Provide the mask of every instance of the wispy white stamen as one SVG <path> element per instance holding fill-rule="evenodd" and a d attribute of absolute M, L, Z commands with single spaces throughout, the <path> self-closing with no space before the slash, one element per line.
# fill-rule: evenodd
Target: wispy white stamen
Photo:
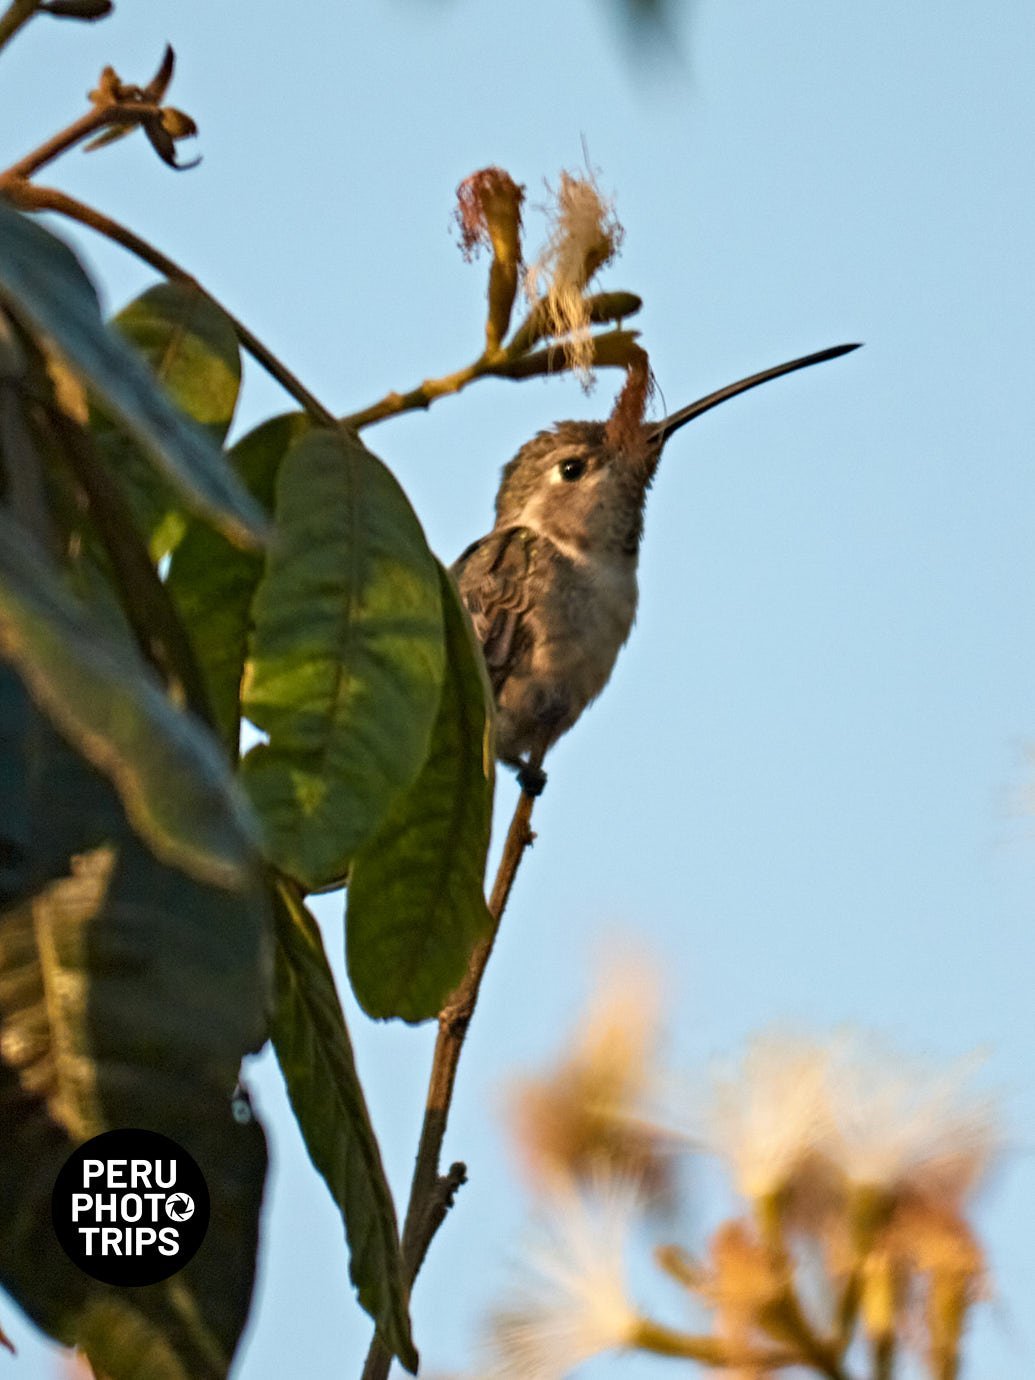
<path fill-rule="evenodd" d="M 485 1380 L 561 1380 L 598 1353 L 628 1345 L 634 1338 L 639 1317 L 627 1299 L 622 1260 L 637 1202 L 635 1187 L 610 1180 L 589 1191 L 553 1195 L 530 1245 L 508 1304 L 497 1311 L 491 1321 L 486 1360 L 481 1374 Z"/>

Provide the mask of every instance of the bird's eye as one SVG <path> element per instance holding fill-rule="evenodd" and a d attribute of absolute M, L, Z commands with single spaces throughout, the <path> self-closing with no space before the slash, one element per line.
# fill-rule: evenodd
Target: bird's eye
<path fill-rule="evenodd" d="M 586 467 L 586 459 L 573 457 L 561 461 L 558 468 L 562 479 L 567 482 L 575 482 L 584 474 Z"/>

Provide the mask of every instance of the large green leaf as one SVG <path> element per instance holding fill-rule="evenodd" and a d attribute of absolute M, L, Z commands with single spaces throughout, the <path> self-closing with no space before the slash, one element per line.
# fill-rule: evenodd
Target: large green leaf
<path fill-rule="evenodd" d="M 281 870 L 313 890 L 343 877 L 352 857 L 382 822 L 396 795 L 411 784 L 423 762 L 438 704 L 444 664 L 441 600 L 436 566 L 413 510 L 391 473 L 355 438 L 341 431 L 311 430 L 295 443 L 281 465 L 277 488 L 277 533 L 253 607 L 255 628 L 243 699 L 244 714 L 269 737 L 243 759 L 244 780 L 263 819 L 271 857 Z"/>
<path fill-rule="evenodd" d="M 231 424 L 240 387 L 241 361 L 236 331 L 230 319 L 197 287 L 180 282 L 161 282 L 144 292 L 114 317 L 110 325 L 139 353 L 172 402 L 205 430 L 215 445 L 221 445 Z M 99 446 L 131 504 L 142 532 L 151 543 L 156 556 L 163 556 L 175 545 L 185 526 L 181 500 L 166 474 L 157 471 L 132 434 L 97 408 L 92 419 Z"/>
<path fill-rule="evenodd" d="M 207 689 L 210 705 L 222 736 L 232 755 L 237 755 L 240 721 L 240 687 L 247 651 L 252 601 L 263 572 L 263 557 L 234 547 L 209 525 L 194 520 L 173 553 L 166 584 L 190 633 L 196 659 Z M 281 462 L 291 443 L 311 425 L 305 413 L 295 412 L 272 418 L 244 436 L 228 454 L 228 460 L 243 483 L 267 512 L 273 512 L 276 480 Z"/>
<path fill-rule="evenodd" d="M 38 1325 L 64 1343 L 81 1345 L 109 1380 L 224 1380 L 248 1313 L 253 1281 L 266 1158 L 264 1135 L 241 1097 L 231 1106 L 241 1057 L 263 1040 L 269 979 L 268 911 L 258 885 L 236 895 L 204 885 L 158 862 L 133 834 L 108 783 L 70 750 L 28 701 L 17 678 L 0 670 L 0 720 L 19 719 L 24 733 L 12 757 L 10 741 L 0 745 L 0 817 L 31 844 L 23 855 L 18 897 L 0 913 L 0 1123 L 3 1127 L 3 1172 L 0 1176 L 0 1281 Z M 200 1163 L 214 1206 L 206 1242 L 185 1269 L 162 1284 L 122 1290 L 95 1283 L 66 1258 L 47 1224 L 55 1175 L 76 1144 L 105 1130 L 128 1126 L 156 1130 L 183 1145 Z"/>
<path fill-rule="evenodd" d="M 130 649 L 113 641 L 64 590 L 17 526 L 0 513 L 0 649 L 12 661 L 34 697 L 70 742 L 115 784 L 131 822 L 160 858 L 218 886 L 239 887 L 250 877 L 255 854 L 254 820 L 212 737 L 198 723 L 172 706 Z"/>
<path fill-rule="evenodd" d="M 95 291 L 74 254 L 58 239 L 0 200 L 0 296 L 13 310 L 53 340 L 62 354 L 164 471 L 192 510 L 208 516 L 235 542 L 253 546 L 262 540 L 266 528 L 262 513 L 235 480 L 211 439 L 170 402 L 134 351 L 102 322 Z"/>
<path fill-rule="evenodd" d="M 385 1345 L 414 1373 L 418 1365 L 410 1334 L 405 1283 L 394 1206 L 356 1069 L 344 1016 L 316 922 L 289 886 L 284 886 L 275 907 L 276 933 L 275 1000 L 271 1034 L 290 1098 L 311 1159 L 325 1181 L 342 1214 L 350 1250 L 350 1274 L 362 1305 L 373 1318 Z"/>
<path fill-rule="evenodd" d="M 380 829 L 354 857 L 349 880 L 347 920 L 348 971 L 359 1002 L 370 1015 L 418 1021 L 435 1016 L 463 976 L 474 944 L 492 927 L 482 888 L 491 826 L 494 771 L 491 735 L 492 701 L 480 650 L 450 575 L 440 568 L 447 651 L 445 681 L 427 758 L 412 787 L 396 799 Z"/>

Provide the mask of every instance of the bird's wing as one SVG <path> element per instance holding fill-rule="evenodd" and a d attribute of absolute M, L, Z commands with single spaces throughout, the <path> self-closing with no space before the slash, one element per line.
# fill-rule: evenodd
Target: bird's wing
<path fill-rule="evenodd" d="M 497 696 L 510 673 L 532 646 L 533 634 L 528 618 L 532 602 L 532 582 L 536 553 L 536 534 L 528 528 L 512 527 L 494 531 L 470 546 L 455 563 L 452 570 L 482 646 L 493 690 Z"/>

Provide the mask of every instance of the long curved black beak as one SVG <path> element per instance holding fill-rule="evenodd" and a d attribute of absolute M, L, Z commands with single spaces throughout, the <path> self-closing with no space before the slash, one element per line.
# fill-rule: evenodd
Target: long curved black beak
<path fill-rule="evenodd" d="M 739 394 L 771 380 L 812 365 L 834 359 L 860 348 L 860 343 L 851 343 L 828 348 L 767 369 L 726 386 L 675 412 L 658 423 L 649 425 L 647 435 L 648 444 L 659 451 L 675 431 L 712 408 Z"/>

